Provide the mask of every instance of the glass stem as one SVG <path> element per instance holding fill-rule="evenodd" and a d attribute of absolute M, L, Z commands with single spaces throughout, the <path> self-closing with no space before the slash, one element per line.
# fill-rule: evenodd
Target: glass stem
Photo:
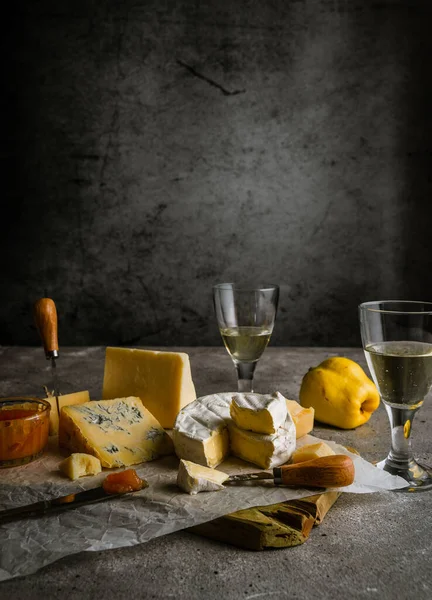
<path fill-rule="evenodd" d="M 235 362 L 236 366 L 238 378 L 238 392 L 253 392 L 253 377 L 257 362 L 246 362 L 248 363 Z"/>
<path fill-rule="evenodd" d="M 413 462 L 410 437 L 412 429 L 412 422 L 419 406 L 411 409 L 403 408 L 398 408 L 385 404 L 390 423 L 391 431 L 391 449 L 385 463 L 393 469 L 405 471 L 410 468 Z"/>

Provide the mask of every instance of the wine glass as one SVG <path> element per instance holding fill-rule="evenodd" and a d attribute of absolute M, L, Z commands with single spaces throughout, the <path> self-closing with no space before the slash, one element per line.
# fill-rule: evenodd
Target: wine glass
<path fill-rule="evenodd" d="M 432 386 L 432 303 L 413 301 L 376 301 L 359 304 L 359 314 L 362 342 L 368 366 L 387 411 L 391 428 L 391 449 L 386 459 L 380 462 L 377 466 L 392 474 L 402 476 L 409 484 L 403 491 L 420 491 L 432 489 L 432 470 L 420 465 L 414 460 L 411 450 L 410 435 L 412 431 L 412 422 L 416 413 L 422 405 Z"/>
<path fill-rule="evenodd" d="M 279 285 L 271 285 L 243 286 L 232 283 L 224 283 L 213 286 L 213 297 L 216 316 L 219 329 L 226 348 L 232 359 L 237 370 L 238 386 L 238 392 L 252 392 L 254 372 L 258 361 L 267 346 L 272 333 L 277 310 L 279 295 Z"/>

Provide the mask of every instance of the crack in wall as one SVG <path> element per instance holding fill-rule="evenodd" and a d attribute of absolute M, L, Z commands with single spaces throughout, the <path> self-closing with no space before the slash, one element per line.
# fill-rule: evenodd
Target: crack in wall
<path fill-rule="evenodd" d="M 177 63 L 181 66 L 187 70 L 193 75 L 198 78 L 204 81 L 210 85 L 220 90 L 225 96 L 229 96 L 241 94 L 245 93 L 246 91 L 245 89 L 233 90 L 228 90 L 223 86 L 212 79 L 203 74 L 199 72 L 190 65 L 186 63 L 181 60 L 177 59 Z"/>

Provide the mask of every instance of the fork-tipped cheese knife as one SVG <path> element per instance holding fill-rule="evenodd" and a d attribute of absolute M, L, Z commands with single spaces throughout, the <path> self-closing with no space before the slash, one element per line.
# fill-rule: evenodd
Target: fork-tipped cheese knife
<path fill-rule="evenodd" d="M 318 487 L 323 488 L 344 487 L 353 483 L 355 474 L 354 464 L 351 458 L 345 455 L 334 455 L 332 456 L 322 457 L 311 460 L 289 465 L 283 465 L 279 467 L 275 467 L 272 472 L 262 472 L 246 474 L 232 475 L 223 483 L 231 483 L 267 479 L 272 479 L 276 485 L 281 485 L 303 487 Z"/>

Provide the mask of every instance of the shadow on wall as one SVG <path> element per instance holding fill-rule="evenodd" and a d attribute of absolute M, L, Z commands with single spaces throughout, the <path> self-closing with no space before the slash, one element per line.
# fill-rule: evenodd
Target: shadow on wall
<path fill-rule="evenodd" d="M 432 39 L 430 32 L 431 4 L 422 0 L 414 2 L 386 2 L 376 3 L 373 10 L 349 10 L 350 42 L 346 49 L 357 56 L 360 71 L 368 61 L 371 73 L 365 72 L 364 85 L 370 96 L 370 121 L 363 119 L 359 153 L 356 158 L 360 162 L 369 161 L 370 177 L 368 184 L 361 189 L 352 234 L 362 249 L 358 261 L 347 263 L 348 274 L 346 285 L 329 286 L 328 300 L 314 310 L 328 341 L 319 332 L 319 327 L 311 333 L 312 342 L 318 345 L 332 345 L 337 319 L 332 323 L 326 315 L 335 308 L 339 319 L 341 335 L 336 332 L 338 343 L 361 346 L 359 329 L 352 317 L 357 315 L 357 303 L 375 299 L 410 299 L 432 301 L 432 279 L 428 276 L 432 263 L 432 238 L 430 230 L 432 222 L 432 115 L 430 109 L 432 98 L 432 74 L 427 57 L 432 55 Z M 374 67 L 385 78 L 387 90 L 380 90 L 371 74 Z M 361 222 L 366 222 L 370 233 L 361 228 Z M 386 129 L 379 126 L 386 121 L 389 125 Z M 358 235 L 364 238 L 363 246 Z M 351 77 L 347 73 L 347 85 Z"/>
<path fill-rule="evenodd" d="M 430 28 L 432 12 L 430 2 L 418 2 L 418 18 L 413 18 L 414 14 L 407 9 L 400 38 L 403 45 L 406 64 L 406 73 L 403 86 L 400 120 L 401 127 L 398 150 L 401 157 L 401 165 L 400 176 L 403 182 L 401 194 L 404 202 L 404 210 L 401 216 L 402 227 L 400 244 L 405 248 L 404 262 L 400 276 L 404 283 L 403 295 L 404 299 L 432 301 L 432 236 L 431 232 L 432 218 L 432 74 L 429 61 L 424 58 L 432 56 L 432 39 Z"/>
<path fill-rule="evenodd" d="M 272 345 L 360 346 L 356 307 L 360 301 L 399 297 L 432 300 L 432 285 L 429 281 L 431 172 L 432 86 L 429 66 L 432 44 L 429 28 L 432 6 L 422 0 L 378 3 L 319 1 L 311 12 L 309 2 L 277 2 L 264 6 L 222 1 L 163 3 L 152 0 L 116 5 L 106 2 L 61 5 L 44 0 L 15 6 L 2 40 L 8 84 L 2 99 L 5 124 L 3 147 L 4 193 L 10 208 L 2 228 L 0 262 L 3 283 L 0 310 L 0 344 L 39 344 L 31 316 L 32 302 L 44 294 L 54 298 L 59 309 L 61 345 L 220 345 L 211 302 L 211 284 L 221 280 L 234 280 L 245 273 L 282 284 L 282 297 Z"/>

